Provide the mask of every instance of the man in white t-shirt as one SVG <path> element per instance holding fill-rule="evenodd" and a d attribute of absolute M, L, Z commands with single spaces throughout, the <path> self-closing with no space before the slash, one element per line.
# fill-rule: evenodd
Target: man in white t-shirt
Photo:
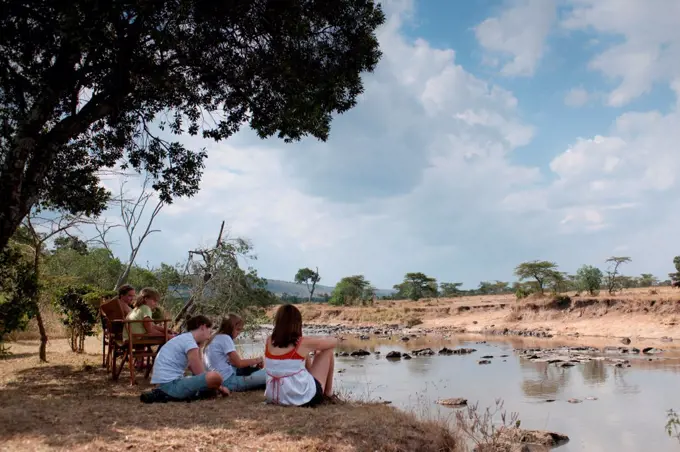
<path fill-rule="evenodd" d="M 201 392 L 209 389 L 218 390 L 226 395 L 230 394 L 227 388 L 222 387 L 222 378 L 218 372 L 206 372 L 199 351 L 199 346 L 211 337 L 212 322 L 206 316 L 198 315 L 187 320 L 186 326 L 188 331 L 175 337 L 163 345 L 154 362 L 151 384 L 156 384 L 162 392 L 175 399 L 182 400 L 194 398 Z M 187 366 L 194 375 L 186 378 L 184 374 Z"/>

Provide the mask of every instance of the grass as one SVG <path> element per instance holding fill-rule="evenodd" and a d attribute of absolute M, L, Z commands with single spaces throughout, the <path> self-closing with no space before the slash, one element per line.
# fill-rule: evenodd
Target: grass
<path fill-rule="evenodd" d="M 149 387 L 140 377 L 138 387 L 129 387 L 125 370 L 119 382 L 112 382 L 100 366 L 101 356 L 97 354 L 74 354 L 68 350 L 66 341 L 50 341 L 48 353 L 49 363 L 39 364 L 36 354 L 37 342 L 12 343 L 12 355 L 0 361 L 0 443 L 4 451 L 27 450 L 111 450 L 185 450 L 296 451 L 456 451 L 460 444 L 454 434 L 439 423 L 419 421 L 414 415 L 379 403 L 348 403 L 321 406 L 315 409 L 277 407 L 263 404 L 262 391 L 235 394 L 230 397 L 198 402 L 144 405 L 139 402 L 139 393 Z M 98 350 L 96 340 L 89 339 L 85 350 Z"/>

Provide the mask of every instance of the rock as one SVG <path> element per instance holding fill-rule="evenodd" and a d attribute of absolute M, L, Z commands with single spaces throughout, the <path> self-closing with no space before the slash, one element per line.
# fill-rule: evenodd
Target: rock
<path fill-rule="evenodd" d="M 491 361 L 487 359 L 481 359 L 483 360 L 479 360 L 478 363 L 480 365 L 484 365 L 491 364 Z"/>
<path fill-rule="evenodd" d="M 405 353 L 403 355 L 402 353 L 402 358 L 408 360 L 412 359 L 412 358 L 409 354 Z"/>
<path fill-rule="evenodd" d="M 565 368 L 574 367 L 575 365 L 574 363 L 570 362 L 562 362 L 559 367 Z"/>
<path fill-rule="evenodd" d="M 594 401 L 599 399 L 596 397 L 590 396 L 585 398 L 587 399 L 585 400 L 589 400 Z"/>
<path fill-rule="evenodd" d="M 413 356 L 428 356 L 433 355 L 436 353 L 430 348 L 423 348 L 425 349 L 420 349 L 412 351 Z"/>
<path fill-rule="evenodd" d="M 401 352 L 397 351 L 390 351 L 386 356 L 387 359 L 401 359 L 402 355 Z"/>
<path fill-rule="evenodd" d="M 436 401 L 436 403 L 442 405 L 446 406 L 459 407 L 466 406 L 467 404 L 467 399 L 463 398 L 450 398 L 448 399 L 443 399 Z"/>
<path fill-rule="evenodd" d="M 659 339 L 663 342 L 673 342 L 673 338 L 672 337 L 664 336 Z"/>
<path fill-rule="evenodd" d="M 404 336 L 400 339 L 403 341 L 408 341 L 411 339 L 407 336 Z"/>
<path fill-rule="evenodd" d="M 526 430 L 518 428 L 510 428 L 506 429 L 502 429 L 497 432 L 498 441 L 506 442 L 512 444 L 534 444 L 549 447 L 553 447 L 562 445 L 569 441 L 569 436 L 555 432 L 539 430 Z"/>
<path fill-rule="evenodd" d="M 494 357 L 491 355 L 486 355 L 481 357 L 483 358 L 481 359 L 491 359 Z"/>
<path fill-rule="evenodd" d="M 625 337 L 621 339 L 621 343 L 623 343 L 625 345 L 629 345 L 631 343 L 631 339 L 627 337 Z"/>
<path fill-rule="evenodd" d="M 505 358 L 509 356 L 506 354 L 504 354 L 499 356 L 502 358 Z"/>
<path fill-rule="evenodd" d="M 341 352 L 337 355 L 341 357 L 347 357 L 351 355 L 347 352 Z"/>
<path fill-rule="evenodd" d="M 644 348 L 642 351 L 643 354 L 655 354 L 663 352 L 663 350 L 654 348 L 655 347 L 646 347 L 648 348 Z"/>
<path fill-rule="evenodd" d="M 555 399 L 546 399 L 545 402 L 550 403 L 555 402 Z"/>
<path fill-rule="evenodd" d="M 476 325 L 477 323 L 478 325 L 478 321 L 473 321 L 472 323 Z"/>
<path fill-rule="evenodd" d="M 468 348 L 458 348 L 460 349 L 456 349 L 452 350 L 452 353 L 457 355 L 470 354 L 476 352 L 476 349 Z"/>
<path fill-rule="evenodd" d="M 358 338 L 360 338 L 360 340 L 369 340 L 370 338 L 370 336 L 366 335 L 362 335 Z"/>
<path fill-rule="evenodd" d="M 441 355 L 449 355 L 453 354 L 453 350 L 446 347 L 445 347 L 438 351 L 438 353 Z"/>
<path fill-rule="evenodd" d="M 573 404 L 582 403 L 582 400 L 574 398 L 571 398 L 567 400 L 568 402 Z"/>
<path fill-rule="evenodd" d="M 357 357 L 370 355 L 370 352 L 367 351 L 362 349 L 360 349 L 350 353 L 350 356 Z"/>
<path fill-rule="evenodd" d="M 637 354 L 641 353 L 640 352 L 640 349 L 633 347 L 631 348 L 630 349 L 630 353 Z"/>
<path fill-rule="evenodd" d="M 379 351 L 375 351 L 374 353 L 375 355 L 379 355 L 382 353 Z"/>
<path fill-rule="evenodd" d="M 516 444 L 505 442 L 496 442 L 492 443 L 484 443 L 476 445 L 473 449 L 473 452 L 549 452 L 551 448 L 539 444 L 531 443 L 524 443 Z"/>

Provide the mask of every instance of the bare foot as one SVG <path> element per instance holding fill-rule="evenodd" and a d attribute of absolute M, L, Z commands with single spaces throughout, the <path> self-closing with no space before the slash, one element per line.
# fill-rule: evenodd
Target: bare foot
<path fill-rule="evenodd" d="M 231 393 L 231 391 L 227 388 L 223 386 L 220 386 L 219 391 L 222 396 L 226 397 L 230 395 Z"/>

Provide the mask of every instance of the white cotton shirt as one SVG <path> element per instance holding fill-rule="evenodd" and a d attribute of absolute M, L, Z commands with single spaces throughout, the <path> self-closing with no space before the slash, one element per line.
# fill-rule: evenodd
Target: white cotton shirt
<path fill-rule="evenodd" d="M 234 369 L 229 360 L 228 354 L 236 350 L 233 339 L 228 334 L 217 334 L 205 349 L 203 359 L 206 370 L 218 372 L 222 377 L 223 381 L 225 381 L 234 374 Z"/>
<path fill-rule="evenodd" d="M 187 354 L 190 350 L 199 348 L 192 333 L 188 332 L 179 335 L 173 338 L 161 347 L 160 351 L 155 359 L 151 381 L 152 384 L 159 384 L 168 383 L 183 378 L 188 364 L 188 358 Z"/>

